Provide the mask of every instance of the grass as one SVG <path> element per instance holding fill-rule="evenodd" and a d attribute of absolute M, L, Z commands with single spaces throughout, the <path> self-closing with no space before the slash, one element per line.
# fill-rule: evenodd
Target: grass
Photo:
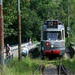
<path fill-rule="evenodd" d="M 75 58 L 70 59 L 64 60 L 63 61 L 64 66 L 65 66 L 73 72 L 75 73 Z"/>
<path fill-rule="evenodd" d="M 49 66 L 47 65 L 51 63 L 53 64 L 58 65 L 59 64 L 59 60 L 52 60 L 48 61 L 47 59 L 45 60 L 44 61 L 44 62 L 38 58 L 34 59 L 33 59 L 29 57 L 25 57 L 27 58 L 22 58 L 22 60 L 20 61 L 16 58 L 12 59 L 14 60 L 8 63 L 10 64 L 5 65 L 5 74 L 3 75 L 42 75 L 41 72 L 40 73 L 38 69 L 37 69 L 40 64 L 43 63 L 44 63 L 45 66 Z M 63 62 L 64 66 L 65 66 L 69 69 L 71 69 L 71 71 L 75 72 L 75 58 L 71 59 L 66 59 L 68 60 L 63 59 Z M 55 63 L 53 63 L 53 62 L 54 62 Z M 36 74 L 33 74 L 34 73 Z"/>
<path fill-rule="evenodd" d="M 34 72 L 35 70 L 37 74 L 37 75 L 41 75 L 40 74 L 38 70 L 36 71 L 36 70 L 41 62 L 41 60 L 37 59 L 31 59 L 28 57 L 26 58 L 22 58 L 21 62 L 20 60 L 19 62 L 17 58 L 16 58 L 11 62 L 7 65 L 5 67 L 5 75 L 32 75 Z"/>

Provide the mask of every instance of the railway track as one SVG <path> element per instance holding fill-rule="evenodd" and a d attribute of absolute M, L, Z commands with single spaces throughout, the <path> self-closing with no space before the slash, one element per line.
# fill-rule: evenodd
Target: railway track
<path fill-rule="evenodd" d="M 45 65 L 45 60 L 42 60 L 40 65 L 39 65 L 37 69 L 39 69 L 39 70 L 41 73 L 41 75 L 75 75 L 73 74 L 72 74 L 71 70 L 65 67 L 64 66 L 62 63 L 63 59 L 62 61 L 62 58 L 54 60 L 49 60 L 47 61 L 47 65 L 45 67 L 44 63 Z M 36 75 L 36 73 L 35 73 L 31 75 Z M 57 63 L 58 63 L 58 65 L 54 64 Z M 68 56 L 67 55 L 67 57 L 68 57 Z"/>
<path fill-rule="evenodd" d="M 45 63 L 45 60 L 42 60 L 38 67 L 34 70 L 34 72 L 32 73 L 32 75 L 37 75 L 36 72 L 39 70 L 40 72 L 38 75 L 71 75 L 71 74 L 69 74 L 70 71 L 68 70 L 63 66 L 63 64 L 62 64 L 62 59 L 56 59 L 55 57 L 54 58 L 53 57 L 47 60 L 47 62 Z M 64 55 L 64 59 L 66 57 L 66 59 L 70 57 L 67 54 Z M 58 63 L 58 66 L 55 63 Z M 45 65 L 46 63 L 47 65 Z M 40 73 L 42 73 L 40 74 Z"/>
<path fill-rule="evenodd" d="M 36 69 L 32 75 L 75 75 L 75 73 L 69 68 L 69 65 L 68 68 L 64 66 L 62 62 L 65 62 L 63 60 L 70 59 L 71 57 L 70 57 L 70 54 L 68 49 L 66 49 L 66 53 L 64 55 L 63 58 L 60 59 L 55 59 L 55 56 L 54 59 L 50 59 L 45 63 L 45 60 L 42 60 L 37 69 Z M 36 70 L 39 70 L 40 72 L 39 74 L 36 74 L 36 72 L 35 72 Z M 47 63 L 47 65 L 45 65 Z M 57 64 L 57 63 L 59 63 Z M 69 63 L 68 63 L 69 64 Z M 41 74 L 40 74 L 41 73 Z"/>
<path fill-rule="evenodd" d="M 49 66 L 44 69 L 43 75 L 57 75 L 58 71 L 57 72 L 57 67 L 53 65 L 54 66 Z"/>
<path fill-rule="evenodd" d="M 59 59 L 59 65 L 57 66 L 53 64 L 54 62 L 47 65 L 51 65 L 46 67 L 45 67 L 42 73 L 42 75 L 69 75 L 67 69 L 63 66 L 62 61 L 62 59 Z"/>
<path fill-rule="evenodd" d="M 59 65 L 57 66 L 53 64 L 54 62 L 47 64 L 50 66 L 45 67 L 43 71 L 42 75 L 75 75 L 75 74 L 72 74 L 71 70 L 64 67 L 64 65 L 62 63 L 62 59 L 63 58 L 59 59 Z M 64 55 L 65 60 L 66 59 L 70 59 L 70 55 L 68 50 L 67 49 L 65 54 Z"/>

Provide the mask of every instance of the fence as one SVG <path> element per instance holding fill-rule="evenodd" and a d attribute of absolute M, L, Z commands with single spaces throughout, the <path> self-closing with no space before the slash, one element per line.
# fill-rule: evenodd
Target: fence
<path fill-rule="evenodd" d="M 6 57 L 5 56 L 4 63 L 6 64 L 10 62 L 13 58 L 14 57 L 18 57 L 18 45 L 14 46 L 12 46 L 12 53 L 13 51 L 12 55 L 10 55 Z M 30 46 L 28 46 L 29 52 L 31 49 L 31 51 L 37 48 L 40 44 L 40 42 L 33 44 Z M 24 47 L 24 45 L 27 45 L 29 43 L 24 43 L 23 45 L 22 43 L 22 47 Z"/>
<path fill-rule="evenodd" d="M 4 59 L 4 63 L 7 64 L 13 59 L 13 54 L 8 56 Z"/>

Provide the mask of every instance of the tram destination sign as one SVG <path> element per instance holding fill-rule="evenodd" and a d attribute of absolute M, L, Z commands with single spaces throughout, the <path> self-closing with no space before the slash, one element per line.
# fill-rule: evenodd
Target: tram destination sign
<path fill-rule="evenodd" d="M 47 28 L 58 28 L 58 21 L 57 20 L 49 21 L 48 19 L 47 24 Z"/>

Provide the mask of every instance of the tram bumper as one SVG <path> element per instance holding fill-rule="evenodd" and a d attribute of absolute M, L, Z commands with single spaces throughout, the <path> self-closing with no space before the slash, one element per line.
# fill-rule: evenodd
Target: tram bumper
<path fill-rule="evenodd" d="M 59 55 L 60 54 L 60 50 L 44 50 L 44 54 L 52 54 Z"/>
<path fill-rule="evenodd" d="M 63 50 L 56 49 L 54 50 L 44 50 L 43 53 L 45 55 L 61 55 L 59 56 L 64 55 L 65 51 L 65 49 Z"/>

